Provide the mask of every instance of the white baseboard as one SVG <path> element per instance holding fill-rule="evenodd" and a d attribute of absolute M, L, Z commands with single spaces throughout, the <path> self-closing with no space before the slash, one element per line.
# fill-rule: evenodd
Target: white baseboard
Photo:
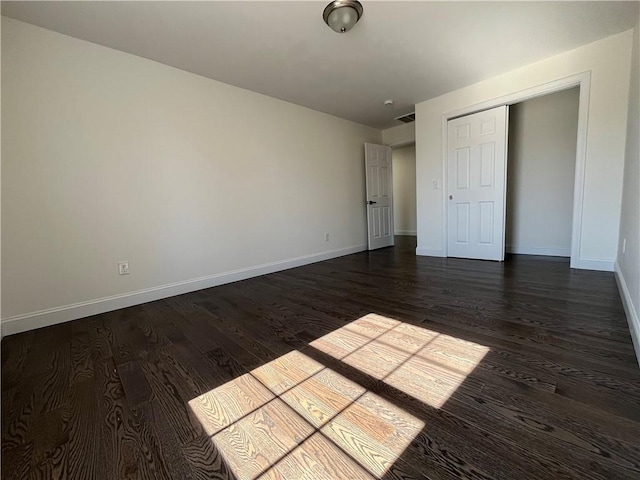
<path fill-rule="evenodd" d="M 605 271 L 612 272 L 614 271 L 615 260 L 593 259 L 583 258 L 579 258 L 572 267 L 573 268 L 589 270 Z"/>
<path fill-rule="evenodd" d="M 614 260 L 592 259 L 581 258 L 571 267 L 573 268 L 589 270 L 605 271 L 614 272 Z M 443 257 L 447 257 L 444 251 L 440 249 L 436 250 L 422 248 L 418 247 L 416 250 L 416 255 L 420 256 Z M 530 253 L 528 254 L 555 256 L 565 256 L 570 257 L 570 253 L 567 255 L 553 255 L 547 252 L 548 253 Z M 521 253 L 513 251 L 509 253 Z"/>
<path fill-rule="evenodd" d="M 446 256 L 443 250 L 440 249 L 436 250 L 421 248 L 416 248 L 416 255 L 421 256 L 441 257 L 445 257 Z"/>
<path fill-rule="evenodd" d="M 401 236 L 415 236 L 417 235 L 417 231 L 415 230 L 396 230 L 394 233 L 394 235 Z"/>
<path fill-rule="evenodd" d="M 640 320 L 636 309 L 631 298 L 630 293 L 627 286 L 626 281 L 617 261 L 615 263 L 615 277 L 617 281 L 626 315 L 638 363 L 640 366 Z"/>
<path fill-rule="evenodd" d="M 547 246 L 541 247 L 521 245 L 507 245 L 506 248 L 507 253 L 515 254 L 534 255 L 548 256 L 569 257 L 571 256 L 571 250 L 570 246 L 566 247 L 560 246 Z"/>
<path fill-rule="evenodd" d="M 3 319 L 1 323 L 2 336 L 14 334 L 30 330 L 103 313 L 114 310 L 220 285 L 280 271 L 368 250 L 366 245 L 355 246 L 313 254 L 212 275 L 122 294 L 92 300 L 15 316 Z"/>

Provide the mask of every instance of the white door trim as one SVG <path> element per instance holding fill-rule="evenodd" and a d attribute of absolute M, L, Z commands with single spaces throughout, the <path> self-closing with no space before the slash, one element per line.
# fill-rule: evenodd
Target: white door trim
<path fill-rule="evenodd" d="M 442 114 L 442 185 L 447 186 L 447 121 L 458 117 L 503 105 L 510 105 L 534 98 L 568 89 L 576 86 L 580 87 L 577 134 L 573 211 L 570 268 L 584 268 L 580 261 L 580 253 L 586 157 L 587 133 L 591 71 L 587 71 L 499 97 Z M 448 257 L 447 247 L 448 243 L 447 230 L 448 213 L 447 188 L 442 188 L 442 205 L 443 225 L 442 248 L 443 256 Z"/>

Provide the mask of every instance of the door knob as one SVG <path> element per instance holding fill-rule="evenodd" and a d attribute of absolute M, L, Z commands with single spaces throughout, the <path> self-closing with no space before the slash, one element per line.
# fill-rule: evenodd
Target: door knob
<path fill-rule="evenodd" d="M 369 205 L 370 205 L 378 203 L 375 201 L 369 201 L 365 203 Z"/>
<path fill-rule="evenodd" d="M 452 200 L 454 198 L 453 195 L 449 195 L 449 199 Z"/>

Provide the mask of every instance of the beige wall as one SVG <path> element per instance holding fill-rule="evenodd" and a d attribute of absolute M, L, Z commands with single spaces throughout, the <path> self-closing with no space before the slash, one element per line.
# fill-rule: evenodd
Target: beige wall
<path fill-rule="evenodd" d="M 405 146 L 415 143 L 415 122 L 412 122 L 383 130 L 382 135 L 383 143 L 390 146 L 399 148 Z"/>
<path fill-rule="evenodd" d="M 364 249 L 366 242 L 363 142 L 382 143 L 380 131 L 130 55 L 3 17 L 2 32 L 2 284 L 3 330 L 9 333 L 51 322 L 61 321 L 298 264 Z M 118 276 L 117 261 L 129 260 L 131 275 Z"/>
<path fill-rule="evenodd" d="M 640 363 L 640 321 L 638 317 L 640 309 L 640 135 L 640 21 L 635 27 L 633 39 L 632 61 L 629 102 L 625 160 L 624 167 L 624 184 L 622 198 L 622 208 L 616 270 L 621 288 L 638 358 Z M 623 252 L 623 243 L 626 238 L 626 247 Z"/>
<path fill-rule="evenodd" d="M 509 110 L 509 129 L 507 183 L 507 210 L 506 239 L 507 251 L 523 254 L 570 256 L 578 120 L 579 88 L 575 88 L 532 99 L 511 106 Z"/>
<path fill-rule="evenodd" d="M 628 100 L 632 30 L 598 41 L 473 85 L 443 95 L 416 105 L 416 162 L 417 174 L 418 254 L 440 256 L 445 255 L 444 230 L 443 190 L 430 188 L 434 181 L 443 182 L 443 118 L 449 113 L 486 103 L 491 103 L 520 92 L 571 76 L 590 72 L 590 91 L 586 140 L 586 157 L 582 222 L 578 267 L 612 270 L 617 251 L 620 214 Z"/>
<path fill-rule="evenodd" d="M 393 171 L 394 217 L 395 235 L 416 235 L 416 187 L 415 164 L 415 146 L 410 146 L 392 150 Z"/>

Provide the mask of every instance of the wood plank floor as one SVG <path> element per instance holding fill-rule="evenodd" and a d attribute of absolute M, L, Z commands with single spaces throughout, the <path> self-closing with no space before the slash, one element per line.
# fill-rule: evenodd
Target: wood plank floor
<path fill-rule="evenodd" d="M 640 374 L 613 274 L 570 270 L 564 259 L 516 256 L 503 263 L 415 257 L 415 237 L 397 237 L 397 247 L 358 254 L 8 337 L 2 341 L 2 478 L 140 479 L 151 478 L 192 479 L 456 479 L 640 479 Z"/>

